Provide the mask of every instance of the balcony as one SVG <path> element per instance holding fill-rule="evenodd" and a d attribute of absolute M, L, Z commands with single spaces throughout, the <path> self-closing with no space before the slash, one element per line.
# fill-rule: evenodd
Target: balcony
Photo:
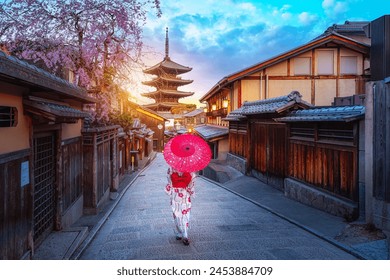
<path fill-rule="evenodd" d="M 214 110 L 210 112 L 207 112 L 206 115 L 208 117 L 226 117 L 227 113 L 227 108 L 219 108 L 221 109 Z"/>

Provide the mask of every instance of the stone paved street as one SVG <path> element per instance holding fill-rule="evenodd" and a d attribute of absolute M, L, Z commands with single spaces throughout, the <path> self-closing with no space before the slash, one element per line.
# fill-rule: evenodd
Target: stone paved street
<path fill-rule="evenodd" d="M 136 259 L 140 260 L 149 259 L 217 259 L 221 260 L 234 259 L 304 260 L 308 259 L 333 260 L 356 259 L 353 255 L 316 236 L 221 187 L 201 177 L 196 178 L 196 196 L 193 200 L 190 235 L 191 242 L 190 246 L 184 246 L 181 241 L 176 240 L 173 231 L 173 221 L 168 196 L 164 193 L 167 166 L 161 153 L 156 158 L 140 175 L 127 190 L 116 207 L 90 244 L 80 255 L 80 259 L 100 260 L 111 259 Z"/>

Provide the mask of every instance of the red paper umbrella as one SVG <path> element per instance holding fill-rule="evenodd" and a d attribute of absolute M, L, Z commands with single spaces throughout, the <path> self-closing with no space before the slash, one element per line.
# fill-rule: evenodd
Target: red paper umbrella
<path fill-rule="evenodd" d="M 184 134 L 173 137 L 165 146 L 163 153 L 165 159 L 168 164 L 175 169 L 180 172 L 195 172 L 203 169 L 207 166 L 211 159 L 211 151 L 209 145 L 203 139 L 198 136 L 190 134 Z"/>

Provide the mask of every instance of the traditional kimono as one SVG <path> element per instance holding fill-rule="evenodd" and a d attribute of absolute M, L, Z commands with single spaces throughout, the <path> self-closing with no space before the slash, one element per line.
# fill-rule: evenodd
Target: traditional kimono
<path fill-rule="evenodd" d="M 169 167 L 168 172 L 168 183 L 166 186 L 165 191 L 170 197 L 171 208 L 172 208 L 175 225 L 174 231 L 177 239 L 183 238 L 183 242 L 187 245 L 189 245 L 185 243 L 188 242 L 188 233 L 190 217 L 191 205 L 191 197 L 195 195 L 194 184 L 195 173 L 182 172 L 178 172 Z"/>

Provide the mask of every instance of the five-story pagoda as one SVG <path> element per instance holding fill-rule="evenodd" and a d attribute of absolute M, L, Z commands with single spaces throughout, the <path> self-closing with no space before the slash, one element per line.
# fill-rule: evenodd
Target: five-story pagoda
<path fill-rule="evenodd" d="M 163 61 L 143 71 L 145 73 L 155 75 L 156 77 L 150 81 L 143 82 L 144 85 L 155 87 L 157 90 L 150 92 L 141 94 L 141 95 L 155 100 L 155 103 L 143 105 L 145 107 L 161 113 L 170 113 L 171 109 L 182 105 L 179 101 L 180 98 L 191 96 L 195 93 L 191 92 L 178 91 L 178 87 L 192 83 L 194 81 L 180 78 L 178 75 L 189 72 L 192 68 L 181 65 L 171 60 L 169 56 L 168 28 L 166 28 L 165 55 Z"/>

